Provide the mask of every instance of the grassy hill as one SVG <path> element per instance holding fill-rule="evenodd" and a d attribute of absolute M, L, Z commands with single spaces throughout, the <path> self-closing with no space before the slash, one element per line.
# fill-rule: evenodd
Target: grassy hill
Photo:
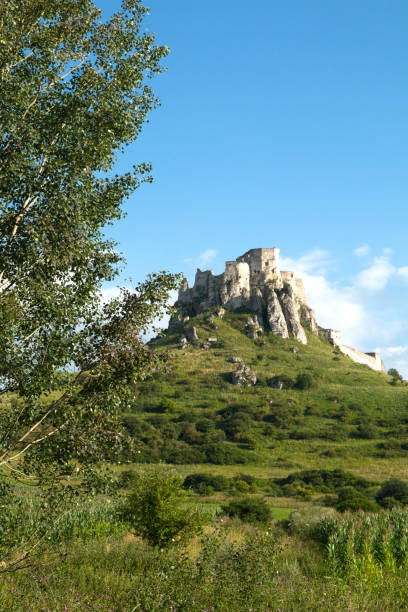
<path fill-rule="evenodd" d="M 394 385 L 390 377 L 353 362 L 324 340 L 308 332 L 308 345 L 302 345 L 294 340 L 281 339 L 266 331 L 255 341 L 247 336 L 247 321 L 249 313 L 225 313 L 223 318 L 214 317 L 212 324 L 207 313 L 190 320 L 185 327 L 196 327 L 198 340 L 181 349 L 179 342 L 184 328 L 165 332 L 164 336 L 151 342 L 154 347 L 171 350 L 173 357 L 169 374 L 145 381 L 138 388 L 133 402 L 124 418 L 125 426 L 137 437 L 140 462 L 156 462 L 160 460 L 175 464 L 246 465 L 275 468 L 275 473 L 287 473 L 289 468 L 336 467 L 357 468 L 360 473 L 374 475 L 385 471 L 400 474 L 407 464 L 404 460 L 408 455 L 408 387 L 403 384 Z M 237 387 L 232 384 L 230 375 L 239 365 L 230 361 L 232 357 L 240 357 L 257 377 L 257 385 L 249 387 Z M 296 381 L 301 374 L 310 374 L 312 385 L 309 389 L 296 389 Z M 283 390 L 270 387 L 271 379 L 284 382 Z M 210 337 L 218 339 L 208 349 L 201 348 Z"/>

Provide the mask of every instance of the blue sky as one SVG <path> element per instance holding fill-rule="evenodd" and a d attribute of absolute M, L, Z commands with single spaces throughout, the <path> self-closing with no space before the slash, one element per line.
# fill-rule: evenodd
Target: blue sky
<path fill-rule="evenodd" d="M 144 25 L 172 50 L 166 61 L 168 71 L 151 82 L 163 105 L 153 113 L 139 140 L 128 149 L 117 165 L 121 170 L 141 161 L 153 162 L 154 184 L 144 186 L 126 203 L 127 217 L 108 232 L 117 240 L 128 262 L 124 275 L 140 281 L 147 273 L 161 269 L 184 272 L 191 282 L 198 265 L 222 272 L 225 260 L 233 259 L 252 247 L 279 247 L 287 263 L 304 275 L 309 299 L 323 325 L 343 329 L 345 341 L 364 350 L 382 349 L 387 366 L 396 365 L 408 378 L 408 323 L 406 319 L 408 297 L 407 208 L 408 190 L 408 120 L 407 39 L 408 7 L 406 0 L 298 0 L 245 2 L 241 0 L 145 0 L 152 12 Z M 107 15 L 120 7 L 120 0 L 95 0 Z"/>

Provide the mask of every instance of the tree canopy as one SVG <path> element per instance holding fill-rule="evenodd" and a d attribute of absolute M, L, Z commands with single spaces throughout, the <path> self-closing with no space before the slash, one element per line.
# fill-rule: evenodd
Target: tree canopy
<path fill-rule="evenodd" d="M 147 9 L 137 0 L 124 0 L 120 11 L 105 22 L 92 0 L 4 0 L 0 5 L 0 390 L 2 401 L 0 416 L 0 467 L 3 474 L 33 480 L 44 488 L 47 482 L 56 483 L 63 474 L 65 488 L 75 465 L 113 455 L 123 439 L 118 428 L 120 405 L 131 397 L 133 384 L 158 368 L 167 355 L 153 352 L 143 343 L 141 335 L 165 309 L 169 291 L 177 286 L 177 277 L 159 271 L 131 291 L 123 290 L 120 297 L 100 306 L 101 282 L 113 280 L 124 260 L 105 236 L 106 227 L 122 217 L 121 203 L 143 182 L 151 180 L 149 164 L 142 162 L 122 174 L 114 174 L 116 155 L 137 138 L 148 115 L 158 102 L 147 80 L 164 69 L 161 64 L 169 49 L 156 44 L 154 36 L 141 28 Z"/>

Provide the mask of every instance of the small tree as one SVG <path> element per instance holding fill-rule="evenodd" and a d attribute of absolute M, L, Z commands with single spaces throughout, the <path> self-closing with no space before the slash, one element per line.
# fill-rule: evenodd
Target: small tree
<path fill-rule="evenodd" d="M 204 518 L 202 513 L 184 506 L 186 492 L 182 487 L 183 479 L 173 472 L 156 468 L 141 474 L 134 484 L 133 488 L 123 505 L 120 513 L 122 518 L 129 523 L 134 533 L 146 539 L 152 546 L 165 547 L 178 540 L 184 539 L 189 536 L 199 533 Z"/>
<path fill-rule="evenodd" d="M 388 371 L 388 375 L 392 377 L 392 384 L 396 384 L 403 381 L 403 378 L 396 368 L 390 368 Z"/>

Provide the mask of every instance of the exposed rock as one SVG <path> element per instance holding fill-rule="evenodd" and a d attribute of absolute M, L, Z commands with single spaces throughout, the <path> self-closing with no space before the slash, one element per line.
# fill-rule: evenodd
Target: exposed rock
<path fill-rule="evenodd" d="M 182 336 L 179 340 L 180 348 L 182 349 L 186 348 L 186 347 L 188 343 L 186 337 Z"/>
<path fill-rule="evenodd" d="M 184 316 L 183 319 L 182 323 L 183 321 L 183 325 L 184 324 L 190 320 L 190 317 L 188 316 Z"/>
<path fill-rule="evenodd" d="M 236 386 L 254 386 L 257 381 L 255 374 L 251 371 L 249 367 L 242 363 L 238 367 L 236 371 L 231 373 L 231 382 Z"/>
<path fill-rule="evenodd" d="M 307 338 L 304 330 L 300 322 L 298 308 L 296 304 L 295 295 L 292 287 L 289 285 L 279 292 L 279 297 L 280 301 L 287 325 L 288 330 L 295 338 L 297 340 L 303 344 L 307 344 Z"/>
<path fill-rule="evenodd" d="M 251 339 L 254 340 L 258 338 L 258 331 L 255 329 L 251 329 L 247 332 L 247 336 Z"/>
<path fill-rule="evenodd" d="M 313 333 L 323 335 L 343 353 L 349 356 L 353 361 L 367 365 L 374 370 L 386 371 L 378 353 L 362 353 L 343 344 L 339 333 L 335 330 L 319 328 L 313 311 L 307 304 L 306 295 L 302 280 L 296 277 L 293 271 L 280 270 L 280 252 L 278 248 L 256 248 L 248 251 L 234 261 L 226 261 L 225 272 L 216 276 L 212 270 L 197 270 L 193 287 L 184 279 L 175 305 L 180 315 L 170 319 L 169 328 L 177 328 L 190 318 L 214 308 L 218 317 L 223 318 L 226 309 L 233 311 L 244 309 L 255 314 L 248 318 L 248 326 L 254 329 L 264 326 L 282 338 L 288 338 L 291 334 L 299 343 L 307 344 L 307 339 L 302 323 L 308 326 Z M 188 341 L 195 340 L 197 336 L 189 337 L 185 331 Z M 212 315 L 208 319 L 209 324 L 213 326 Z M 250 337 L 256 337 L 252 332 Z"/>
<path fill-rule="evenodd" d="M 229 362 L 234 363 L 243 363 L 243 359 L 239 357 L 230 357 L 229 360 Z"/>
<path fill-rule="evenodd" d="M 186 329 L 185 330 L 185 335 L 188 341 L 190 342 L 198 339 L 196 328 L 194 326 Z"/>
<path fill-rule="evenodd" d="M 217 341 L 218 341 L 216 337 L 209 337 L 208 339 L 207 337 L 207 342 L 211 344 L 217 343 Z"/>
<path fill-rule="evenodd" d="M 289 336 L 287 324 L 277 295 L 275 291 L 269 289 L 267 296 L 267 320 L 270 328 L 272 332 L 279 336 L 283 338 L 288 338 Z"/>
<path fill-rule="evenodd" d="M 295 354 L 297 354 L 299 352 L 298 348 L 294 347 L 292 347 L 290 348 L 290 352 L 291 352 Z"/>

